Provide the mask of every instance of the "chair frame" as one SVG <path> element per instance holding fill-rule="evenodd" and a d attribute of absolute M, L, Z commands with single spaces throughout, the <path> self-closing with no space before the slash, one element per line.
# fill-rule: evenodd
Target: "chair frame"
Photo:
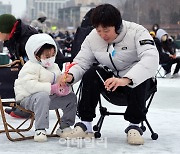
<path fill-rule="evenodd" d="M 156 73 L 155 77 L 158 78 L 165 78 L 165 73 L 164 75 L 160 74 L 162 73 L 160 72 L 163 67 L 162 66 L 167 64 L 160 64 Z M 159 76 L 158 77 L 158 75 L 159 75 Z"/>
<path fill-rule="evenodd" d="M 33 139 L 34 136 L 25 134 L 22 133 L 24 132 L 28 132 L 33 126 L 34 120 L 35 120 L 33 112 L 22 107 L 18 104 L 17 103 L 14 99 L 1 99 L 1 95 L 0 97 L 0 111 L 4 128 L 5 129 L 0 130 L 0 134 L 2 133 L 6 133 L 7 138 L 11 141 L 20 141 L 24 140 Z M 24 120 L 18 127 L 12 126 L 6 119 L 5 110 L 4 112 L 4 107 L 14 107 L 19 109 L 23 111 L 23 112 L 30 113 L 31 116 L 25 119 Z M 57 109 L 54 111 L 56 112 L 57 120 L 50 134 L 47 134 L 48 137 L 57 137 L 59 136 L 54 133 L 61 119 L 60 118 L 59 110 Z M 20 64 L 23 66 L 24 65 L 24 61 L 23 60 L 21 56 L 19 60 L 16 60 L 11 63 L 3 65 L 0 65 L 0 68 L 9 67 Z M 23 125 L 29 121 L 30 120 L 29 124 L 27 128 L 22 128 Z M 13 135 L 11 134 L 17 134 L 20 136 L 16 137 L 12 137 Z"/>
<path fill-rule="evenodd" d="M 27 134 L 23 134 L 23 132 L 28 132 L 33 126 L 34 120 L 35 120 L 33 111 L 27 110 L 19 105 L 14 101 L 2 101 L 4 100 L 0 98 L 0 110 L 3 123 L 4 129 L 0 130 L 0 133 L 6 133 L 7 138 L 11 141 L 20 141 L 24 140 L 33 139 L 34 136 L 29 135 L 29 137 Z M 4 109 L 5 106 L 18 108 L 19 109 L 27 113 L 29 113 L 32 115 L 29 117 L 24 119 L 24 121 L 17 126 L 15 127 L 6 120 L 6 117 Z M 54 133 L 57 127 L 59 122 L 60 122 L 60 115 L 58 109 L 56 109 L 55 112 L 56 112 L 57 120 L 52 130 L 51 129 L 51 133 L 46 136 L 51 137 L 57 137 L 59 136 Z M 30 120 L 29 124 L 27 128 L 22 128 L 23 125 L 29 121 Z M 18 137 L 12 137 L 11 133 L 13 134 L 17 134 L 20 136 Z"/>
<path fill-rule="evenodd" d="M 99 108 L 101 116 L 100 117 L 96 125 L 94 125 L 93 129 L 95 132 L 95 138 L 99 138 L 101 137 L 101 133 L 100 133 L 102 126 L 105 116 L 114 115 L 123 115 L 126 113 L 113 112 L 109 112 L 106 107 L 103 107 L 102 104 L 101 99 L 101 95 L 99 98 Z M 144 120 L 149 129 L 151 133 L 151 136 L 152 140 L 157 140 L 158 138 L 158 134 L 154 132 L 152 128 L 147 119 L 146 117 L 145 120 Z M 148 102 L 146 108 L 146 113 L 147 113 L 153 98 L 156 91 L 157 91 L 156 86 L 153 90 L 152 88 L 152 92 L 148 100 L 147 100 Z M 141 123 L 141 127 L 140 127 L 144 133 L 146 131 L 146 127 L 144 125 L 143 120 Z M 155 78 L 155 82 L 157 82 L 156 80 Z"/>

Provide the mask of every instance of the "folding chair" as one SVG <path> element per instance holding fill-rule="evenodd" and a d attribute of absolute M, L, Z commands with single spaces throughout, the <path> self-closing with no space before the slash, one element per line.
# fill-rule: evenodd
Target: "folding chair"
<path fill-rule="evenodd" d="M 34 138 L 33 137 L 32 135 L 29 135 L 28 131 L 33 127 L 34 119 L 34 113 L 31 111 L 27 110 L 19 105 L 15 100 L 13 96 L 14 96 L 14 91 L 13 89 L 14 81 L 17 77 L 18 73 L 21 68 L 21 67 L 23 64 L 23 60 L 22 59 L 18 60 L 6 65 L 0 65 L 0 71 L 2 70 L 1 74 L 4 73 L 9 73 L 11 74 L 6 74 L 6 76 L 12 77 L 10 82 L 7 77 L 4 79 L 0 78 L 0 109 L 2 120 L 2 124 L 3 122 L 4 129 L 0 130 L 0 133 L 6 133 L 7 138 L 11 141 L 20 141 L 30 139 Z M 7 121 L 6 116 L 4 111 L 4 107 L 12 107 L 17 108 L 21 110 L 26 113 L 29 113 L 30 115 L 28 118 L 24 119 L 22 123 L 19 124 L 21 125 L 16 126 L 11 124 L 11 123 Z M 57 120 L 50 134 L 46 135 L 49 137 L 58 137 L 54 132 L 57 127 L 59 122 L 60 122 L 60 115 L 58 110 L 55 110 L 57 118 Z M 4 85 L 3 81 L 5 80 L 6 78 L 9 84 L 8 85 Z M 27 123 L 29 123 L 28 127 L 25 127 L 26 122 Z"/>
<path fill-rule="evenodd" d="M 96 125 L 94 125 L 93 129 L 95 132 L 95 138 L 99 138 L 101 137 L 101 133 L 100 132 L 105 116 L 114 115 L 123 115 L 126 113 L 113 112 L 109 112 L 106 107 L 103 107 L 102 105 L 101 98 L 99 98 L 99 108 L 101 116 L 100 117 Z M 157 90 L 157 82 L 156 78 L 155 78 L 151 80 L 150 87 L 152 87 L 148 90 L 147 99 L 148 97 L 147 101 L 148 101 L 146 108 L 146 114 L 148 111 L 149 107 L 151 103 L 155 93 Z M 151 133 L 151 137 L 153 140 L 157 140 L 158 138 L 158 134 L 154 132 L 149 123 L 146 117 L 144 121 L 146 122 L 146 123 Z M 107 96 L 103 93 L 101 93 L 104 98 L 109 102 L 115 105 L 116 105 L 118 104 L 114 102 L 110 102 L 108 96 Z M 140 128 L 144 131 L 142 132 L 146 131 L 146 127 L 144 126 L 143 121 L 141 122 L 141 126 Z M 127 104 L 125 103 L 120 105 L 118 106 L 126 106 Z"/>
<path fill-rule="evenodd" d="M 162 75 L 161 71 L 163 67 L 164 66 L 168 64 L 163 63 L 165 64 L 159 64 L 159 66 L 155 76 L 157 79 L 157 77 L 164 78 L 165 76 L 165 72 L 164 75 Z"/>

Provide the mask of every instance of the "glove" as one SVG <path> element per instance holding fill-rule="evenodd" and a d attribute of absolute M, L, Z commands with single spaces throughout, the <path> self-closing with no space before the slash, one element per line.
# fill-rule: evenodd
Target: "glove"
<path fill-rule="evenodd" d="M 58 93 L 56 94 L 59 96 L 65 96 L 69 94 L 72 90 L 71 86 L 65 85 L 64 86 L 60 86 L 59 89 Z"/>
<path fill-rule="evenodd" d="M 59 84 L 54 84 L 52 85 L 51 86 L 51 94 L 55 94 L 59 96 L 64 96 L 69 94 L 72 90 L 71 86 L 66 85 L 62 86 L 57 85 Z"/>
<path fill-rule="evenodd" d="M 56 84 L 51 85 L 51 95 L 58 93 L 59 89 L 59 84 L 56 83 Z"/>

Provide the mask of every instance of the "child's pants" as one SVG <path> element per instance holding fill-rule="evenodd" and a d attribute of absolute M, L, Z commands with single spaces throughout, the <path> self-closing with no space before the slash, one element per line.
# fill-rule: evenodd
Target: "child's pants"
<path fill-rule="evenodd" d="M 62 96 L 60 97 L 56 95 L 50 95 L 46 92 L 40 92 L 36 93 L 27 97 L 20 102 L 20 105 L 26 109 L 33 111 L 35 115 L 35 129 L 42 129 L 49 128 L 49 110 L 62 109 L 63 111 L 63 116 L 61 117 L 60 126 L 61 129 L 68 127 L 73 125 L 75 121 L 76 112 L 77 100 L 76 95 L 73 93 L 71 93 L 66 96 Z"/>

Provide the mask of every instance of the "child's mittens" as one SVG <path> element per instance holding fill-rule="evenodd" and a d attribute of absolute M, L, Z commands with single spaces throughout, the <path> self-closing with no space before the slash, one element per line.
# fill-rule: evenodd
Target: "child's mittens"
<path fill-rule="evenodd" d="M 56 83 L 56 84 L 51 85 L 51 95 L 56 94 L 59 92 L 59 88 L 60 88 L 59 84 Z"/>
<path fill-rule="evenodd" d="M 71 86 L 66 85 L 62 86 L 60 86 L 60 85 L 56 83 L 56 84 L 51 85 L 51 95 L 55 94 L 59 96 L 65 96 L 69 94 L 72 90 Z"/>
<path fill-rule="evenodd" d="M 69 94 L 72 90 L 71 86 L 65 85 L 64 86 L 60 86 L 59 89 L 59 91 L 57 95 L 60 96 L 65 96 Z"/>

